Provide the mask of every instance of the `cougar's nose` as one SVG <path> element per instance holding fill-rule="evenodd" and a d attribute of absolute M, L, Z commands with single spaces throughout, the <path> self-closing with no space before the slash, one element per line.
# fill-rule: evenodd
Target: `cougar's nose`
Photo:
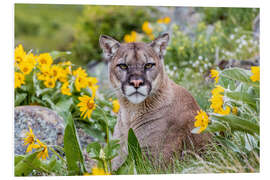
<path fill-rule="evenodd" d="M 135 78 L 131 78 L 129 82 L 129 84 L 136 88 L 136 89 L 140 87 L 140 86 L 144 84 L 144 83 L 143 79 L 139 78 L 141 79 Z"/>

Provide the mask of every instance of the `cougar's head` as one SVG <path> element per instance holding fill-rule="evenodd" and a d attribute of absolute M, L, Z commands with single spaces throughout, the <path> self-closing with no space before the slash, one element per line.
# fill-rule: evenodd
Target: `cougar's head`
<path fill-rule="evenodd" d="M 160 85 L 161 84 L 164 73 L 163 57 L 165 54 L 166 48 L 168 44 L 169 39 L 169 35 L 165 33 L 156 38 L 155 40 L 148 44 L 140 42 L 132 43 L 120 43 L 112 38 L 108 36 L 102 35 L 99 41 L 100 45 L 103 50 L 103 54 L 105 59 L 109 62 L 109 76 L 111 83 L 114 88 L 118 90 L 118 94 L 127 98 L 130 102 L 134 104 L 138 104 L 142 102 L 149 96 L 156 92 Z"/>

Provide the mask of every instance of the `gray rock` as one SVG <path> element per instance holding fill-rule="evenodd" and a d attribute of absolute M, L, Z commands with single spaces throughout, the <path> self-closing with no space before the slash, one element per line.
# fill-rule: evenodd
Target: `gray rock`
<path fill-rule="evenodd" d="M 63 146 L 64 124 L 64 120 L 53 111 L 48 108 L 39 106 L 20 106 L 15 108 L 15 112 L 14 119 L 15 120 L 14 125 L 15 154 L 25 154 L 27 146 L 22 145 L 24 143 L 23 139 L 25 135 L 29 130 L 29 127 L 31 127 L 36 137 L 41 141 L 49 145 L 54 145 Z"/>
<path fill-rule="evenodd" d="M 27 146 L 22 145 L 24 144 L 23 138 L 25 137 L 26 132 L 28 132 L 30 127 L 32 128 L 33 132 L 38 139 L 48 145 L 56 145 L 64 147 L 63 143 L 64 137 L 64 130 L 65 126 L 63 118 L 59 116 L 56 112 L 48 108 L 39 106 L 20 106 L 15 108 L 14 120 L 14 136 L 15 146 L 14 150 L 16 155 L 22 155 L 26 153 Z M 89 171 L 92 166 L 93 166 L 94 162 L 89 156 L 86 150 L 87 145 L 93 141 L 93 138 L 86 133 L 81 128 L 77 127 L 77 132 L 85 162 L 86 167 Z M 49 151 L 49 157 L 53 153 Z M 77 123 L 75 121 L 75 126 Z"/>

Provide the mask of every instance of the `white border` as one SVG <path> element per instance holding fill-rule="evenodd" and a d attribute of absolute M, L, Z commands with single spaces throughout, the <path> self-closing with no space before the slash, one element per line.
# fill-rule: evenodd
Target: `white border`
<path fill-rule="evenodd" d="M 187 6 L 208 7 L 259 7 L 261 2 L 262 1 L 254 0 L 199 0 L 166 0 L 168 1 L 162 0 L 147 0 L 149 1 L 143 0 L 12 0 L 18 3 L 31 3 L 52 4 L 88 4 L 109 5 L 128 5 L 159 6 Z"/>
<path fill-rule="evenodd" d="M 166 175 L 167 176 L 162 175 L 158 176 L 154 175 L 128 176 L 123 175 L 119 176 L 101 177 L 51 177 L 38 177 L 36 178 L 49 179 L 71 179 L 78 178 L 83 179 L 92 178 L 96 179 L 103 178 L 117 179 L 136 178 L 170 178 L 177 179 L 181 178 L 186 179 L 237 179 L 250 179 L 254 180 L 256 178 L 261 179 L 269 174 L 270 170 L 269 161 L 270 161 L 269 136 L 270 120 L 269 115 L 269 94 L 270 90 L 269 86 L 270 68 L 269 64 L 270 60 L 269 53 L 270 45 L 269 43 L 270 39 L 269 35 L 270 31 L 269 24 L 270 10 L 267 0 L 195 0 L 130 0 L 47 0 L 8 0 L 1 3 L 1 22 L 1 63 L 0 67 L 1 79 L 1 114 L 0 119 L 1 123 L 0 127 L 1 147 L 0 145 L 1 153 L 1 167 L 0 165 L 1 172 L 0 176 L 6 179 L 20 179 L 13 177 L 13 104 L 13 48 L 14 44 L 13 31 L 14 33 L 13 21 L 14 17 L 13 12 L 13 3 L 30 3 L 53 4 L 88 4 L 109 5 L 113 4 L 118 5 L 143 5 L 166 6 L 186 6 L 209 7 L 261 7 L 261 73 L 261 172 L 254 174 L 218 174 Z M 23 177 L 23 179 L 34 179 L 37 177 Z"/>

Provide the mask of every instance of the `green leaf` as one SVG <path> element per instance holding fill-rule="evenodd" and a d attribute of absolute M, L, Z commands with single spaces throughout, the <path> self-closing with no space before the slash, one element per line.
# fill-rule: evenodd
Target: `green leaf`
<path fill-rule="evenodd" d="M 97 160 L 101 159 L 99 157 L 100 151 L 102 147 L 101 146 L 98 142 L 94 142 L 89 144 L 88 144 L 87 148 L 87 152 L 88 152 L 90 157 L 94 159 L 99 159 Z"/>
<path fill-rule="evenodd" d="M 81 171 L 81 165 L 83 169 L 83 171 L 86 171 L 84 164 L 84 160 L 81 149 L 77 134 L 77 133 L 71 113 L 69 112 L 67 117 L 66 118 L 66 125 L 64 137 L 64 149 L 66 157 L 68 169 L 70 175 L 78 175 L 84 173 L 82 172 Z"/>
<path fill-rule="evenodd" d="M 49 95 L 45 94 L 47 95 L 42 96 L 42 100 L 46 102 L 50 105 L 50 108 L 54 109 L 55 104 L 54 104 Z"/>
<path fill-rule="evenodd" d="M 20 102 L 24 102 L 22 101 L 27 97 L 27 93 L 16 93 L 15 98 L 15 106 L 18 106 L 22 103 Z"/>
<path fill-rule="evenodd" d="M 118 152 L 120 148 L 119 140 L 110 140 L 108 144 L 105 146 L 104 150 L 106 158 L 106 160 L 111 160 L 118 155 Z"/>
<path fill-rule="evenodd" d="M 47 164 L 47 168 L 49 171 L 53 171 L 54 168 L 56 164 L 57 160 L 55 153 L 50 159 L 49 163 Z"/>
<path fill-rule="evenodd" d="M 253 82 L 251 81 L 250 76 L 252 76 L 252 75 L 251 71 L 250 71 L 240 68 L 235 67 L 235 68 L 226 69 L 224 70 L 220 73 L 220 77 L 224 77 L 229 79 L 238 81 L 246 83 L 253 86 L 258 87 L 259 85 L 259 83 Z"/>
<path fill-rule="evenodd" d="M 35 152 L 31 154 L 27 155 L 16 164 L 15 169 L 15 176 L 26 176 L 30 174 L 33 170 L 34 169 L 39 165 L 36 164 L 39 164 L 39 160 L 36 157 L 39 152 L 38 150 L 37 152 Z"/>
<path fill-rule="evenodd" d="M 230 126 L 232 130 L 240 131 L 248 133 L 253 135 L 254 133 L 259 134 L 260 128 L 258 124 L 254 122 L 244 119 L 241 118 L 237 116 L 233 115 L 232 114 L 223 116 L 223 115 L 216 114 L 212 114 L 211 117 L 211 119 L 215 119 L 214 120 L 227 122 Z"/>
<path fill-rule="evenodd" d="M 128 156 L 129 156 L 135 161 L 135 165 L 136 169 L 140 170 L 138 169 L 140 168 L 137 168 L 139 164 L 139 160 L 143 159 L 142 158 L 142 152 L 140 146 L 140 145 L 134 132 L 132 128 L 130 128 L 128 134 Z"/>
<path fill-rule="evenodd" d="M 120 175 L 126 174 L 131 175 L 137 174 L 134 161 L 129 161 L 127 158 L 126 161 L 119 167 L 115 173 L 115 174 Z"/>
<path fill-rule="evenodd" d="M 24 159 L 24 156 L 20 155 L 16 155 L 15 158 L 15 162 L 14 160 L 15 166 L 23 159 Z"/>
<path fill-rule="evenodd" d="M 63 98 L 59 100 L 53 107 L 53 108 L 63 119 L 67 119 L 69 115 L 70 114 L 66 113 L 67 111 L 68 113 L 71 106 L 73 103 L 73 99 L 71 98 L 67 98 L 65 99 Z"/>
<path fill-rule="evenodd" d="M 244 103 L 251 105 L 254 108 L 256 108 L 256 102 L 259 101 L 259 98 L 253 96 L 245 92 L 241 91 L 242 92 L 226 92 L 226 96 L 234 100 L 243 102 Z"/>
<path fill-rule="evenodd" d="M 229 129 L 224 122 L 216 121 L 215 121 L 209 125 L 208 126 L 206 130 L 204 131 L 209 132 L 216 132 L 227 131 Z"/>

